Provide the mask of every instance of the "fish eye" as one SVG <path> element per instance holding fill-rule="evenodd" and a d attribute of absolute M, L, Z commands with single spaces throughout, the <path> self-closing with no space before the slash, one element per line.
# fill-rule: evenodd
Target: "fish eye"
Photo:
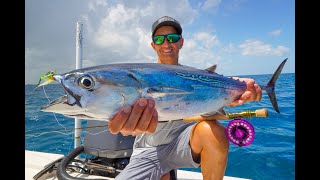
<path fill-rule="evenodd" d="M 94 87 L 94 83 L 93 79 L 89 76 L 83 76 L 79 78 L 78 83 L 80 86 L 88 90 L 90 90 Z"/>

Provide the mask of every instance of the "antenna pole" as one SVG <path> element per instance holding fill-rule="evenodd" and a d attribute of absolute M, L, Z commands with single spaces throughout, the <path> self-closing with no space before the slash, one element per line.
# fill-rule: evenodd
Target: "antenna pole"
<path fill-rule="evenodd" d="M 83 31 L 82 29 L 83 25 L 81 21 L 79 21 L 77 22 L 76 33 L 76 69 L 78 69 L 82 68 L 82 45 L 83 35 Z M 74 148 L 76 148 L 81 145 L 81 119 L 75 118 L 75 124 L 74 141 Z M 79 158 L 80 155 L 76 157 L 76 159 L 80 159 Z"/>

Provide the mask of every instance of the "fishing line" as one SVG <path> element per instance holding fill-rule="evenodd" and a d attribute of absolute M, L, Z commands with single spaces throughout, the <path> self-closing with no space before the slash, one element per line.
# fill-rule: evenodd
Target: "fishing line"
<path fill-rule="evenodd" d="M 61 124 L 60 123 L 57 118 L 54 112 L 53 114 L 55 118 L 55 119 L 59 125 L 65 129 L 66 132 L 66 127 Z M 44 86 L 42 86 L 43 90 L 44 93 L 49 103 L 51 102 L 47 95 L 45 91 Z"/>
<path fill-rule="evenodd" d="M 65 135 L 74 134 L 74 132 L 68 133 L 64 133 L 60 130 L 58 130 L 54 129 L 56 130 L 44 131 L 33 132 L 25 135 L 27 136 L 38 137 L 43 134 L 54 133 L 54 132 L 63 134 Z M 79 129 L 84 130 L 82 129 L 97 128 L 108 127 L 108 125 L 101 125 L 99 126 L 92 126 L 81 128 L 65 128 L 66 131 L 74 131 L 75 129 Z M 109 131 L 109 129 L 107 129 L 100 132 L 96 133 L 90 133 L 86 131 L 82 131 L 87 133 L 89 134 L 94 135 L 101 133 L 105 131 Z M 35 135 L 35 134 L 39 134 L 40 135 Z"/>
<path fill-rule="evenodd" d="M 61 131 L 63 130 L 56 129 L 48 131 L 42 131 L 34 132 L 26 134 L 27 137 L 38 137 L 44 134 L 53 133 L 60 133 L 66 135 L 74 134 L 74 132 L 72 132 L 76 129 L 80 129 L 83 130 L 93 128 L 101 128 L 108 127 L 108 125 L 99 125 L 97 126 L 91 126 L 80 128 L 65 128 L 65 131 L 72 131 L 69 133 L 65 133 Z M 195 123 L 193 122 L 188 122 L 186 123 L 173 128 L 164 128 L 160 130 L 173 130 L 179 128 L 188 124 Z M 100 133 L 109 131 L 109 129 L 105 129 L 105 130 L 100 131 L 96 133 L 91 133 L 86 131 L 82 131 L 89 134 L 94 135 L 100 134 Z"/>
<path fill-rule="evenodd" d="M 54 130 L 50 131 L 38 132 L 31 133 L 29 134 L 25 134 L 25 136 L 30 138 L 33 137 L 38 137 L 42 135 L 50 133 L 55 133 L 53 132 L 58 133 L 60 133 L 65 135 L 69 135 L 73 133 L 72 132 L 68 133 L 65 133 L 58 130 Z M 34 135 L 34 134 L 38 134 L 39 135 Z"/>

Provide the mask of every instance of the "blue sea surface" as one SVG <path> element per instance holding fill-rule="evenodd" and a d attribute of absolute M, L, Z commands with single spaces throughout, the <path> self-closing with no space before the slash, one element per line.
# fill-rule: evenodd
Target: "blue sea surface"
<path fill-rule="evenodd" d="M 261 102 L 252 102 L 236 107 L 225 107 L 226 112 L 237 112 L 245 110 L 254 110 L 264 108 L 268 110 L 268 118 L 255 117 L 246 119 L 255 127 L 255 138 L 252 144 L 248 146 L 240 147 L 234 145 L 230 143 L 229 156 L 225 175 L 228 176 L 253 179 L 273 179 L 295 179 L 295 73 L 282 73 L 276 83 L 275 91 L 280 113 L 278 113 L 274 110 L 268 97 L 264 91 Z M 74 119 L 68 118 L 63 115 L 43 112 L 40 111 L 40 107 L 60 96 L 64 94 L 64 92 L 58 83 L 38 88 L 34 90 L 35 85 L 25 85 L 25 149 L 27 150 L 62 154 L 66 155 L 72 151 L 74 147 Z M 239 76 L 253 78 L 261 86 L 267 83 L 272 74 L 261 75 Z M 182 168 L 186 170 L 201 172 L 200 168 Z M 221 123 L 226 127 L 230 121 L 220 120 Z M 86 121 L 82 121 L 82 126 L 86 127 Z M 85 131 L 81 134 L 83 143 Z"/>

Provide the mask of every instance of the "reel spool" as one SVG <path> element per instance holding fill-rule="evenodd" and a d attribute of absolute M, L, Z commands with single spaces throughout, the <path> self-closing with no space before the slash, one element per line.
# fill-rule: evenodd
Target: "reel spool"
<path fill-rule="evenodd" d="M 239 118 L 233 119 L 233 120 L 229 122 L 226 128 L 226 135 L 228 140 L 235 145 L 240 146 L 238 147 L 247 146 L 249 145 L 253 142 L 254 138 L 254 132 L 255 134 L 254 128 L 248 121 L 241 117 Z"/>

